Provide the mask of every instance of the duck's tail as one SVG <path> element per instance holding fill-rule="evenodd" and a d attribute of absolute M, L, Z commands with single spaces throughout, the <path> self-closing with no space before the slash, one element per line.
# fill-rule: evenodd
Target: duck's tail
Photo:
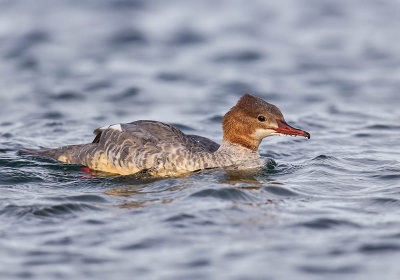
<path fill-rule="evenodd" d="M 83 144 L 81 145 L 71 145 L 52 149 L 48 148 L 36 149 L 23 149 L 19 151 L 19 154 L 23 155 L 36 156 L 50 158 L 63 162 L 73 164 L 84 164 L 84 157 L 89 151 L 89 150 L 93 149 L 93 144 Z"/>

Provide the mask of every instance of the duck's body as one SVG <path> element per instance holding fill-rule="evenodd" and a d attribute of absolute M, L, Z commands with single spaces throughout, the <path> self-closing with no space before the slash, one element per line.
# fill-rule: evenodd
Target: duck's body
<path fill-rule="evenodd" d="M 141 120 L 132 123 L 113 125 L 95 130 L 96 136 L 93 143 L 67 146 L 53 149 L 39 151 L 40 155 L 56 159 L 66 163 L 83 165 L 95 170 L 103 171 L 125 175 L 136 173 L 144 170 L 151 174 L 159 176 L 176 175 L 202 169 L 236 165 L 246 161 L 253 161 L 259 157 L 258 153 L 245 148 L 241 148 L 224 141 L 221 146 L 211 140 L 201 136 L 185 134 L 173 126 L 161 122 Z"/>
<path fill-rule="evenodd" d="M 282 134 L 301 135 L 309 137 L 308 133 L 292 128 L 285 123 L 282 115 L 277 107 L 251 95 L 246 94 L 239 101 L 223 118 L 224 139 L 220 145 L 204 137 L 193 135 L 188 135 L 173 126 L 160 122 L 143 120 L 125 124 L 118 124 L 100 128 L 95 130 L 96 137 L 92 143 L 88 144 L 66 146 L 54 149 L 35 150 L 34 154 L 52 158 L 67 163 L 84 165 L 91 169 L 124 175 L 145 171 L 154 176 L 174 176 L 189 172 L 208 168 L 225 167 L 236 167 L 257 166 L 263 162 L 257 151 L 261 139 L 269 135 Z M 284 123 L 285 127 L 280 126 L 278 121 Z M 270 125 L 265 127 L 261 123 Z"/>

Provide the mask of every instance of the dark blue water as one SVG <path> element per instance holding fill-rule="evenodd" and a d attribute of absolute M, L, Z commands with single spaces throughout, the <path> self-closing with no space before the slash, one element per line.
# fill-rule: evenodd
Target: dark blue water
<path fill-rule="evenodd" d="M 1 0 L 0 8 L 0 279 L 399 279 L 400 275 L 400 18 L 400 2 L 395 0 L 189 1 L 141 0 L 87 1 L 48 0 L 22 1 Z M 311 133 L 311 139 L 273 136 L 264 140 L 259 153 L 275 160 L 277 165 L 255 175 L 209 171 L 182 178 L 170 178 L 162 180 L 90 176 L 79 168 L 49 160 L 21 156 L 17 153 L 20 148 L 54 147 L 92 141 L 94 129 L 108 124 L 145 119 L 153 119 L 175 124 L 186 132 L 205 136 L 219 142 L 221 137 L 221 117 L 244 92 L 253 93 L 280 107 L 288 122 Z"/>

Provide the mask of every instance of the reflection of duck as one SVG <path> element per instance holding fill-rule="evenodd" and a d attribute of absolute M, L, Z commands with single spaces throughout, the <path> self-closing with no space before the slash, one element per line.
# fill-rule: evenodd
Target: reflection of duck
<path fill-rule="evenodd" d="M 272 135 L 299 135 L 310 138 L 310 133 L 291 127 L 286 123 L 282 114 L 277 107 L 249 94 L 244 94 L 238 102 L 223 118 L 223 139 L 220 145 L 204 137 L 185 134 L 175 127 L 161 122 L 142 120 L 130 123 L 107 126 L 94 130 L 96 136 L 93 143 L 67 146 L 54 149 L 30 150 L 30 154 L 53 158 L 67 163 L 84 165 L 92 169 L 125 175 L 139 172 L 144 170 L 150 174 L 160 176 L 177 175 L 201 169 L 232 166 L 239 167 L 259 166 L 263 163 L 257 151 L 259 145 L 263 138 Z"/>

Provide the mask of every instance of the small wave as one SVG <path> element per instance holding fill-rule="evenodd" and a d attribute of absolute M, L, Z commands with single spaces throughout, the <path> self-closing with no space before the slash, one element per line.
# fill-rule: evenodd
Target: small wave
<path fill-rule="evenodd" d="M 64 115 L 60 112 L 56 111 L 47 111 L 49 112 L 44 112 L 42 115 L 43 118 L 45 119 L 49 119 L 53 120 L 55 119 L 59 120 L 64 119 Z"/>
<path fill-rule="evenodd" d="M 261 189 L 269 193 L 274 195 L 286 197 L 290 197 L 299 196 L 299 194 L 295 192 L 290 190 L 283 187 L 269 186 L 268 186 Z"/>
<path fill-rule="evenodd" d="M 328 160 L 337 160 L 337 158 L 335 158 L 335 157 L 322 154 L 318 156 L 313 158 L 312 160 L 314 161 L 318 161 L 323 160 L 323 161 Z"/>
<path fill-rule="evenodd" d="M 148 41 L 144 33 L 138 30 L 134 29 L 128 29 L 124 30 L 121 30 L 116 32 L 110 39 L 110 43 L 115 46 L 133 45 L 138 44 L 142 45 L 147 43 Z"/>
<path fill-rule="evenodd" d="M 127 101 L 139 95 L 140 89 L 137 87 L 132 86 L 125 89 L 121 92 L 118 94 L 111 96 L 113 97 L 108 98 L 108 100 L 113 102 L 118 101 Z"/>
<path fill-rule="evenodd" d="M 136 11 L 141 10 L 146 7 L 147 2 L 144 0 L 116 0 L 112 1 L 103 2 L 105 3 L 111 7 L 117 10 L 125 11 L 128 10 L 132 10 Z"/>
<path fill-rule="evenodd" d="M 7 51 L 6 57 L 11 58 L 19 58 L 24 57 L 25 54 L 31 49 L 36 46 L 40 44 L 42 44 L 49 40 L 51 36 L 50 35 L 49 33 L 43 30 L 33 30 L 22 36 L 17 40 L 16 40 L 14 44 L 8 52 Z"/>
<path fill-rule="evenodd" d="M 139 242 L 138 242 L 125 246 L 119 248 L 119 249 L 124 250 L 141 250 L 151 248 L 158 247 L 164 243 L 164 241 L 163 239 L 153 238 L 147 238 L 143 240 Z"/>
<path fill-rule="evenodd" d="M 194 225 L 202 226 L 206 226 L 215 225 L 215 221 L 211 218 L 204 218 L 204 217 L 199 219 L 198 217 L 190 214 L 182 213 L 183 214 L 178 214 L 170 217 L 164 220 L 164 222 L 176 228 L 188 228 Z"/>
<path fill-rule="evenodd" d="M 400 205 L 400 200 L 392 198 L 380 197 L 376 198 L 373 198 L 369 199 L 369 201 L 368 205 L 380 205 L 386 207 L 399 207 Z"/>
<path fill-rule="evenodd" d="M 400 179 L 400 174 L 398 173 L 387 173 L 385 174 L 377 175 L 373 175 L 372 177 L 384 180 L 396 180 Z"/>
<path fill-rule="evenodd" d="M 41 182 L 45 180 L 38 174 L 35 174 L 31 172 L 15 169 L 8 168 L 4 168 L 0 173 L 0 185 L 6 185 L 15 184 L 28 183 Z"/>
<path fill-rule="evenodd" d="M 10 133 L 0 133 L 0 137 L 5 138 L 11 138 L 14 136 Z"/>
<path fill-rule="evenodd" d="M 206 37 L 201 34 L 201 33 L 191 30 L 187 30 L 183 29 L 185 30 L 181 30 L 172 36 L 172 41 L 171 39 L 169 43 L 172 45 L 186 46 L 191 45 L 203 43 L 206 41 Z"/>
<path fill-rule="evenodd" d="M 238 51 L 227 54 L 226 53 L 219 55 L 214 58 L 214 61 L 219 62 L 237 62 L 242 63 L 251 62 L 255 61 L 260 60 L 264 57 L 264 55 L 256 51 L 252 50 L 241 50 L 243 51 Z"/>
<path fill-rule="evenodd" d="M 223 116 L 221 115 L 215 115 L 206 119 L 209 122 L 216 123 L 220 124 L 222 122 Z"/>
<path fill-rule="evenodd" d="M 351 117 L 365 119 L 369 119 L 371 116 L 365 113 L 361 113 L 360 111 L 353 110 L 355 111 L 347 111 L 343 110 L 336 106 L 330 106 L 329 108 L 329 112 L 333 114 L 337 115 L 340 117 Z"/>
<path fill-rule="evenodd" d="M 96 91 L 111 88 L 113 84 L 110 80 L 104 79 L 105 80 L 101 79 L 103 80 L 98 80 L 90 83 L 86 85 L 85 90 L 86 91 Z"/>
<path fill-rule="evenodd" d="M 240 81 L 232 81 L 230 82 L 225 82 L 225 83 L 221 85 L 219 90 L 221 94 L 216 96 L 215 95 L 216 102 L 220 102 L 222 96 L 222 99 L 226 98 L 226 96 L 230 96 L 232 95 L 240 97 L 243 93 L 244 92 L 250 92 L 255 93 L 257 92 L 254 87 L 255 86 L 248 83 Z"/>
<path fill-rule="evenodd" d="M 357 133 L 353 135 L 358 138 L 365 138 L 375 136 L 377 135 L 366 133 Z"/>
<path fill-rule="evenodd" d="M 245 191 L 232 188 L 223 188 L 221 189 L 205 189 L 194 193 L 189 196 L 191 197 L 202 198 L 207 197 L 220 199 L 224 200 L 241 201 L 254 201 L 254 198 L 246 193 Z"/>
<path fill-rule="evenodd" d="M 193 215 L 182 213 L 184 214 L 181 214 L 175 215 L 171 217 L 166 219 L 165 221 L 168 222 L 174 222 L 187 220 L 191 220 L 195 218 L 195 216 Z"/>
<path fill-rule="evenodd" d="M 311 172 L 315 174 L 331 175 L 336 174 L 346 174 L 350 171 L 354 172 L 355 168 L 354 169 L 354 165 L 350 165 L 341 159 L 339 159 L 333 156 L 322 154 L 316 157 L 315 157 L 311 160 L 312 164 L 307 167 L 312 168 Z M 358 171 L 362 172 L 362 170 Z"/>
<path fill-rule="evenodd" d="M 159 80 L 166 82 L 178 82 L 186 80 L 187 78 L 186 76 L 180 73 L 168 72 L 162 72 L 158 74 L 157 74 L 156 78 Z"/>
<path fill-rule="evenodd" d="M 367 254 L 380 254 L 384 252 L 400 251 L 400 246 L 399 244 L 391 243 L 380 243 L 378 244 L 365 244 L 359 247 L 358 251 Z"/>
<path fill-rule="evenodd" d="M 347 265 L 343 266 L 335 267 L 322 266 L 310 265 L 303 265 L 305 266 L 300 266 L 300 270 L 307 273 L 316 274 L 343 274 L 354 273 L 358 271 L 359 270 L 358 266 Z"/>
<path fill-rule="evenodd" d="M 50 217 L 66 215 L 72 214 L 78 212 L 89 210 L 99 210 L 99 208 L 92 205 L 87 204 L 83 203 L 61 203 L 63 204 L 51 205 L 35 205 L 25 206 L 15 205 L 11 204 L 6 206 L 0 210 L 0 215 L 11 216 L 23 217 L 31 215 L 35 216 Z"/>
<path fill-rule="evenodd" d="M 272 167 L 267 169 L 266 173 L 269 174 L 278 174 L 282 175 L 291 174 L 304 167 L 300 165 L 286 164 L 276 164 L 275 162 L 275 166 Z"/>
<path fill-rule="evenodd" d="M 378 124 L 374 124 L 376 125 L 371 125 L 366 127 L 367 129 L 380 130 L 399 130 L 400 128 L 400 126 L 396 125 L 388 125 Z"/>
<path fill-rule="evenodd" d="M 207 259 L 203 258 L 199 258 L 188 262 L 182 265 L 185 267 L 192 268 L 197 268 L 209 266 L 211 263 L 211 261 Z M 197 279 L 201 279 L 204 277 L 201 277 Z"/>
<path fill-rule="evenodd" d="M 86 194 L 84 195 L 78 195 L 63 197 L 56 196 L 54 197 L 49 197 L 45 198 L 48 200 L 55 201 L 67 201 L 86 202 L 101 203 L 105 203 L 108 201 L 102 197 L 98 195 L 92 195 Z"/>
<path fill-rule="evenodd" d="M 303 226 L 308 228 L 317 229 L 330 229 L 335 227 L 339 227 L 343 226 L 348 227 L 356 227 L 356 228 L 360 227 L 358 224 L 344 220 L 335 219 L 329 218 L 318 218 L 310 221 L 301 223 L 296 225 L 297 226 Z"/>
<path fill-rule="evenodd" d="M 55 205 L 45 207 L 41 206 L 37 209 L 33 209 L 32 214 L 38 216 L 45 216 L 47 217 L 71 214 L 75 212 L 80 212 L 88 210 L 99 210 L 99 208 L 89 204 L 81 203 L 65 203 L 61 204 Z"/>
<path fill-rule="evenodd" d="M 51 98 L 57 101 L 63 102 L 70 101 L 79 101 L 85 99 L 85 96 L 81 93 L 76 92 L 72 91 L 64 91 L 62 92 L 61 92 L 51 96 Z"/>

